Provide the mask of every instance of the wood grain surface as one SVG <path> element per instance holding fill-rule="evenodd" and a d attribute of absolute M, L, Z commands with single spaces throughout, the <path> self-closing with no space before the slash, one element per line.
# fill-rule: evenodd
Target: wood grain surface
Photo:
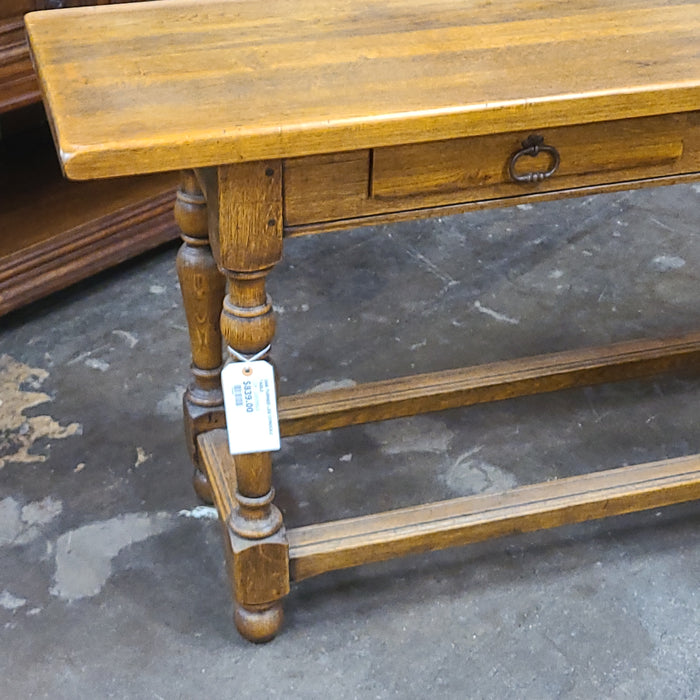
<path fill-rule="evenodd" d="M 700 360 L 700 332 L 694 332 L 678 338 L 625 341 L 604 347 L 587 348 L 416 375 L 362 384 L 351 387 L 279 397 L 280 432 L 284 436 L 288 436 L 395 418 L 577 387 L 644 377 L 685 368 L 697 367 Z"/>
<path fill-rule="evenodd" d="M 694 500 L 700 497 L 700 455 L 689 456 L 592 473 L 517 488 L 497 494 L 469 496 L 365 516 L 302 527 L 288 531 L 292 580 L 300 580 L 329 571 L 426 551 L 432 551 L 498 537 L 549 528 Z"/>
<path fill-rule="evenodd" d="M 487 3 L 458 0 L 202 0 L 165 0 L 158 2 L 36 13 L 26 17 L 29 37 L 67 176 L 78 179 L 404 144 L 459 137 L 697 110 L 700 106 L 700 2 L 692 0 L 551 0 L 495 0 Z"/>

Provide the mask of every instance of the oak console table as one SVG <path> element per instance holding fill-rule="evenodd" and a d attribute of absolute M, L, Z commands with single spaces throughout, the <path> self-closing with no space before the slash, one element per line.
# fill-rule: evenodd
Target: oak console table
<path fill-rule="evenodd" d="M 273 500 L 270 452 L 229 455 L 220 381 L 222 337 L 239 361 L 267 351 L 276 327 L 264 280 L 282 255 L 283 237 L 495 206 L 700 179 L 700 2 L 649 0 L 492 0 L 165 0 L 151 3 L 37 13 L 27 17 L 29 37 L 64 172 L 69 178 L 88 179 L 179 169 L 184 173 L 175 211 L 185 239 L 177 260 L 191 337 L 193 380 L 184 399 L 187 432 L 199 494 L 213 497 L 223 524 L 239 631 L 250 640 L 265 641 L 276 635 L 282 620 L 281 602 L 292 581 L 367 562 L 700 498 L 700 454 L 632 466 L 518 488 L 496 495 L 474 496 L 287 530 Z M 681 338 L 638 341 L 384 381 L 329 392 L 282 397 L 278 402 L 280 432 L 285 436 L 571 387 L 645 376 L 700 362 L 700 331 Z"/>

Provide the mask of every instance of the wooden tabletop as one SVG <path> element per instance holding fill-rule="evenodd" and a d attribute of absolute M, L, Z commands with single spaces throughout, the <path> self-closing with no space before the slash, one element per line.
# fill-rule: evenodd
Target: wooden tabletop
<path fill-rule="evenodd" d="M 26 16 L 28 33 L 65 172 L 71 178 L 82 179 L 327 152 L 700 109 L 700 0 L 357 0 L 160 0 L 153 2 L 39 12 Z"/>

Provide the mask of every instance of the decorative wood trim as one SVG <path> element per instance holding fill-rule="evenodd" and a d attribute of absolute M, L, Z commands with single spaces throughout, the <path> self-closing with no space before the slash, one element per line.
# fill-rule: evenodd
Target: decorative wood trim
<path fill-rule="evenodd" d="M 24 30 L 24 24 L 21 18 L 13 18 L 0 25 L 0 114 L 18 108 L 40 101 L 41 97 L 38 83 L 36 79 L 30 58 Z"/>
<path fill-rule="evenodd" d="M 169 190 L 157 196 L 123 208 L 107 216 L 90 221 L 34 246 L 0 258 L 0 314 L 4 314 L 23 305 L 47 295 L 179 236 L 173 216 L 174 191 Z"/>

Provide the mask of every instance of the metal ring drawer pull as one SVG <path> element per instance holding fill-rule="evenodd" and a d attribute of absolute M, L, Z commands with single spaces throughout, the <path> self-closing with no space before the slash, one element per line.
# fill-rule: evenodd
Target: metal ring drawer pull
<path fill-rule="evenodd" d="M 509 174 L 513 181 L 524 183 L 540 182 L 552 176 L 558 168 L 560 163 L 560 157 L 559 153 L 555 147 L 544 144 L 544 137 L 537 135 L 532 135 L 522 142 L 522 149 L 515 153 L 511 158 L 509 166 Z M 549 169 L 545 171 L 536 171 L 523 174 L 516 174 L 515 169 L 517 161 L 523 156 L 528 156 L 535 157 L 541 152 L 546 153 L 550 156 L 551 162 Z"/>

